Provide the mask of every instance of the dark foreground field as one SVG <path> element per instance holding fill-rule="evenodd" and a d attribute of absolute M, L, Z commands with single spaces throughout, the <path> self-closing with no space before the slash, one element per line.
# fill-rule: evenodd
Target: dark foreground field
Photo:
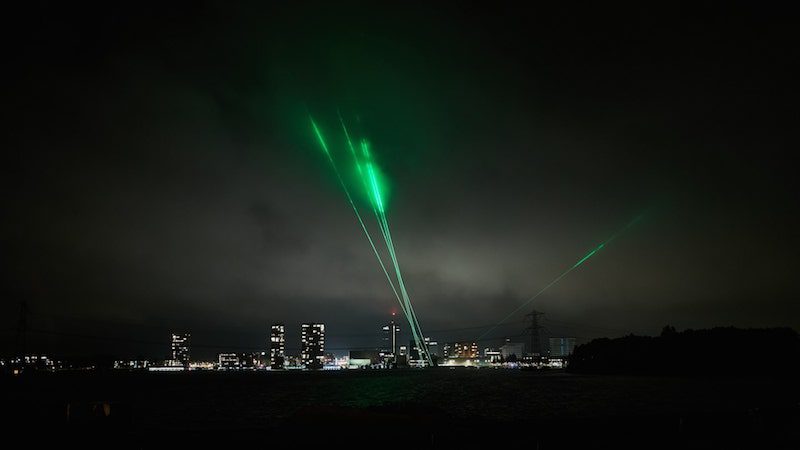
<path fill-rule="evenodd" d="M 795 380 L 755 378 L 676 378 L 593 376 L 486 369 L 437 369 L 413 371 L 269 373 L 261 372 L 229 373 L 202 372 L 184 373 L 56 373 L 1 379 L 4 426 L 15 430 L 35 428 L 46 432 L 36 436 L 118 447 L 148 448 L 170 444 L 214 444 L 253 443 L 262 448 L 274 442 L 365 445 L 385 444 L 396 445 L 427 443 L 443 445 L 519 443 L 531 448 L 559 448 L 596 445 L 638 448 L 800 448 L 800 388 Z"/>

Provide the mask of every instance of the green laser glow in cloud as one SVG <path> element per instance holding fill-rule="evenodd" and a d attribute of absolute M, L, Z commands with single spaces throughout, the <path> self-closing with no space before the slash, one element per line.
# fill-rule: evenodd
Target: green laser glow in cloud
<path fill-rule="evenodd" d="M 416 342 L 422 341 L 421 345 L 425 346 L 422 331 L 407 292 L 397 258 L 386 215 L 384 196 L 379 183 L 375 167 L 369 147 L 369 143 L 365 138 L 360 141 L 361 156 L 365 163 L 361 162 L 356 152 L 349 132 L 341 114 L 337 114 L 356 169 L 374 214 L 388 251 L 391 261 L 394 266 L 396 275 L 405 306 L 404 312 L 408 314 L 412 333 Z M 366 175 L 361 166 L 366 166 Z"/>
<path fill-rule="evenodd" d="M 602 242 L 577 261 L 577 262 L 554 279 L 539 291 L 493 326 L 488 329 L 476 339 L 479 340 L 487 335 L 516 314 L 540 296 L 551 287 L 556 284 L 567 275 L 590 259 L 608 244 L 613 241 L 619 236 L 637 223 L 644 217 L 641 213 L 624 227 Z"/>
<path fill-rule="evenodd" d="M 433 364 L 426 345 L 419 322 L 414 311 L 402 276 L 386 214 L 386 201 L 381 185 L 378 168 L 372 159 L 369 142 L 365 139 L 360 139 L 361 158 L 357 155 L 353 141 L 340 114 L 339 118 L 357 173 L 373 211 L 395 273 L 396 281 L 399 291 L 395 287 L 395 283 L 386 268 L 375 244 L 361 216 L 349 190 L 338 169 L 333 156 L 319 128 L 313 118 L 309 115 L 313 131 L 323 151 L 328 159 L 370 245 L 391 287 L 393 292 L 409 322 L 409 325 L 417 347 L 421 349 L 428 363 Z"/>
<path fill-rule="evenodd" d="M 370 162 L 367 166 L 371 184 L 374 192 L 374 197 L 378 211 L 382 213 L 385 212 L 381 195 L 380 190 L 378 186 L 373 166 Z"/>
<path fill-rule="evenodd" d="M 402 276 L 386 214 L 384 196 L 380 188 L 380 184 L 377 179 L 375 166 L 369 148 L 369 142 L 362 138 L 360 145 L 362 151 L 362 155 L 366 162 L 367 171 L 369 179 L 367 184 L 371 187 L 371 195 L 369 196 L 373 202 L 373 207 L 376 211 L 376 217 L 387 247 L 390 257 L 395 268 L 395 273 L 405 305 L 406 309 L 409 313 L 411 330 L 418 347 L 425 349 L 426 356 L 430 359 L 424 341 L 422 331 L 412 305 Z"/>
<path fill-rule="evenodd" d="M 330 152 L 322 133 L 313 118 L 309 116 L 310 121 L 316 137 L 320 145 L 328 159 L 331 166 L 334 171 L 339 182 L 346 195 L 348 201 L 351 206 L 366 237 L 386 277 L 388 282 L 404 313 L 406 312 L 404 304 L 400 297 L 388 272 L 369 232 L 357 208 L 347 187 L 342 178 Z"/>
<path fill-rule="evenodd" d="M 375 166 L 369 149 L 370 147 L 368 140 L 362 139 L 360 143 L 363 157 L 366 161 L 369 178 L 369 182 L 372 187 L 372 196 L 378 215 L 378 221 L 384 237 L 389 254 L 395 267 L 397 280 L 400 287 L 400 292 L 404 299 L 406 307 L 412 317 L 412 334 L 414 334 L 415 340 L 424 340 L 422 331 L 412 305 L 404 283 L 391 233 L 386 215 L 384 197 L 377 179 Z M 424 348 L 424 343 L 420 348 Z"/>

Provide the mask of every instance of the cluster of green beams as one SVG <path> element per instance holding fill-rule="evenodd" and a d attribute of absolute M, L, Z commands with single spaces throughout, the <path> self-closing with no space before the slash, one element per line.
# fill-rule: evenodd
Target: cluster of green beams
<path fill-rule="evenodd" d="M 311 116 L 308 116 L 314 133 L 336 176 L 375 255 L 392 291 L 408 321 L 413 337 L 418 349 L 424 354 L 428 364 L 432 363 L 419 323 L 407 292 L 398 261 L 386 213 L 386 203 L 383 190 L 379 181 L 377 164 L 373 160 L 369 142 L 363 138 L 358 141 L 358 151 L 341 115 L 339 118 L 348 148 L 352 158 L 356 173 L 366 194 L 373 212 L 395 274 L 396 283 L 399 288 L 399 294 L 395 284 L 362 217 L 350 191 L 341 174 L 320 128 Z"/>

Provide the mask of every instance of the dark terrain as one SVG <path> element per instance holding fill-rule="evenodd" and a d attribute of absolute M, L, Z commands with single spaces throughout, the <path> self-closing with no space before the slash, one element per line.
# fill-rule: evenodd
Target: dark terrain
<path fill-rule="evenodd" d="M 235 443 L 329 443 L 342 440 L 363 445 L 379 442 L 391 445 L 430 443 L 442 445 L 519 443 L 532 448 L 560 448 L 589 445 L 642 448 L 800 448 L 800 388 L 795 380 L 759 377 L 653 377 L 577 375 L 554 372 L 489 369 L 434 369 L 430 370 L 310 372 L 197 372 L 187 373 L 85 372 L 39 373 L 2 379 L 3 410 L 9 429 L 35 428 L 68 441 L 110 443 L 117 447 L 146 448 L 171 444 L 228 445 Z"/>

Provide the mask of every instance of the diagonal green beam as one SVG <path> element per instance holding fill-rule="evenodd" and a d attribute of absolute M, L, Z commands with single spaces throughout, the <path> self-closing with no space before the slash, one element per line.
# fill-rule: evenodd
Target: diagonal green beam
<path fill-rule="evenodd" d="M 384 205 L 380 200 L 380 192 L 374 174 L 371 161 L 367 163 L 368 167 L 368 174 L 365 174 L 356 152 L 352 139 L 345 123 L 341 115 L 337 112 L 342 129 L 356 169 L 366 194 L 369 199 L 370 205 L 379 227 L 388 251 L 390 255 L 394 248 L 390 244 L 390 239 L 387 235 L 385 230 L 381 223 L 379 212 L 376 204 Z M 363 154 L 365 158 L 369 157 L 366 141 L 362 141 L 361 146 Z M 408 316 L 409 307 L 405 297 L 401 303 L 404 313 Z M 397 284 L 400 284 L 400 278 Z M 401 284 L 401 293 L 403 288 Z M 402 303 L 406 304 L 404 308 Z M 412 333 L 414 329 L 412 325 Z"/>
<path fill-rule="evenodd" d="M 386 235 L 388 239 L 388 246 L 391 250 L 390 253 L 396 269 L 399 282 L 400 288 L 413 322 L 415 340 L 419 349 L 424 352 L 426 359 L 431 366 L 432 360 L 425 342 L 421 327 L 407 292 L 401 273 L 388 223 L 385 213 L 381 212 L 381 216 Z"/>
<path fill-rule="evenodd" d="M 360 143 L 361 155 L 365 162 L 366 174 L 362 174 L 362 183 L 369 186 L 371 203 L 376 213 L 376 218 L 384 238 L 390 257 L 395 269 L 395 275 L 408 313 L 407 317 L 413 336 L 418 348 L 423 352 L 429 364 L 433 364 L 426 346 L 420 325 L 407 292 L 391 235 L 386 214 L 383 198 L 377 178 L 374 164 L 369 149 L 369 143 L 362 139 Z M 347 133 L 349 146 L 353 144 Z"/>
<path fill-rule="evenodd" d="M 361 154 L 365 162 L 363 168 L 356 153 L 354 145 L 343 119 L 339 113 L 339 119 L 346 138 L 347 144 L 353 159 L 357 172 L 367 194 L 390 257 L 391 262 L 395 270 L 397 285 L 400 289 L 398 293 L 373 241 L 338 170 L 320 129 L 309 115 L 316 135 L 343 188 L 364 232 L 368 239 L 402 309 L 408 320 L 415 342 L 426 358 L 429 364 L 433 363 L 425 344 L 421 328 L 408 295 L 397 258 L 385 212 L 385 205 L 378 181 L 374 164 L 371 160 L 369 145 L 366 140 L 361 140 L 360 145 Z"/>
<path fill-rule="evenodd" d="M 403 301 L 396 288 L 388 272 L 369 232 L 354 202 L 349 190 L 344 182 L 326 143 L 321 131 L 311 116 L 309 116 L 312 127 L 320 145 L 326 155 L 347 198 L 368 241 L 393 292 L 404 313 L 408 314 Z"/>
<path fill-rule="evenodd" d="M 616 232 L 582 257 L 572 266 L 563 272 L 534 295 L 506 316 L 496 324 L 488 329 L 477 338 L 479 340 L 487 335 L 536 299 L 551 287 L 557 283 L 571 272 L 583 264 L 591 258 L 608 244 L 614 240 L 630 228 L 638 223 L 644 216 L 644 214 L 640 214 L 622 228 Z"/>

